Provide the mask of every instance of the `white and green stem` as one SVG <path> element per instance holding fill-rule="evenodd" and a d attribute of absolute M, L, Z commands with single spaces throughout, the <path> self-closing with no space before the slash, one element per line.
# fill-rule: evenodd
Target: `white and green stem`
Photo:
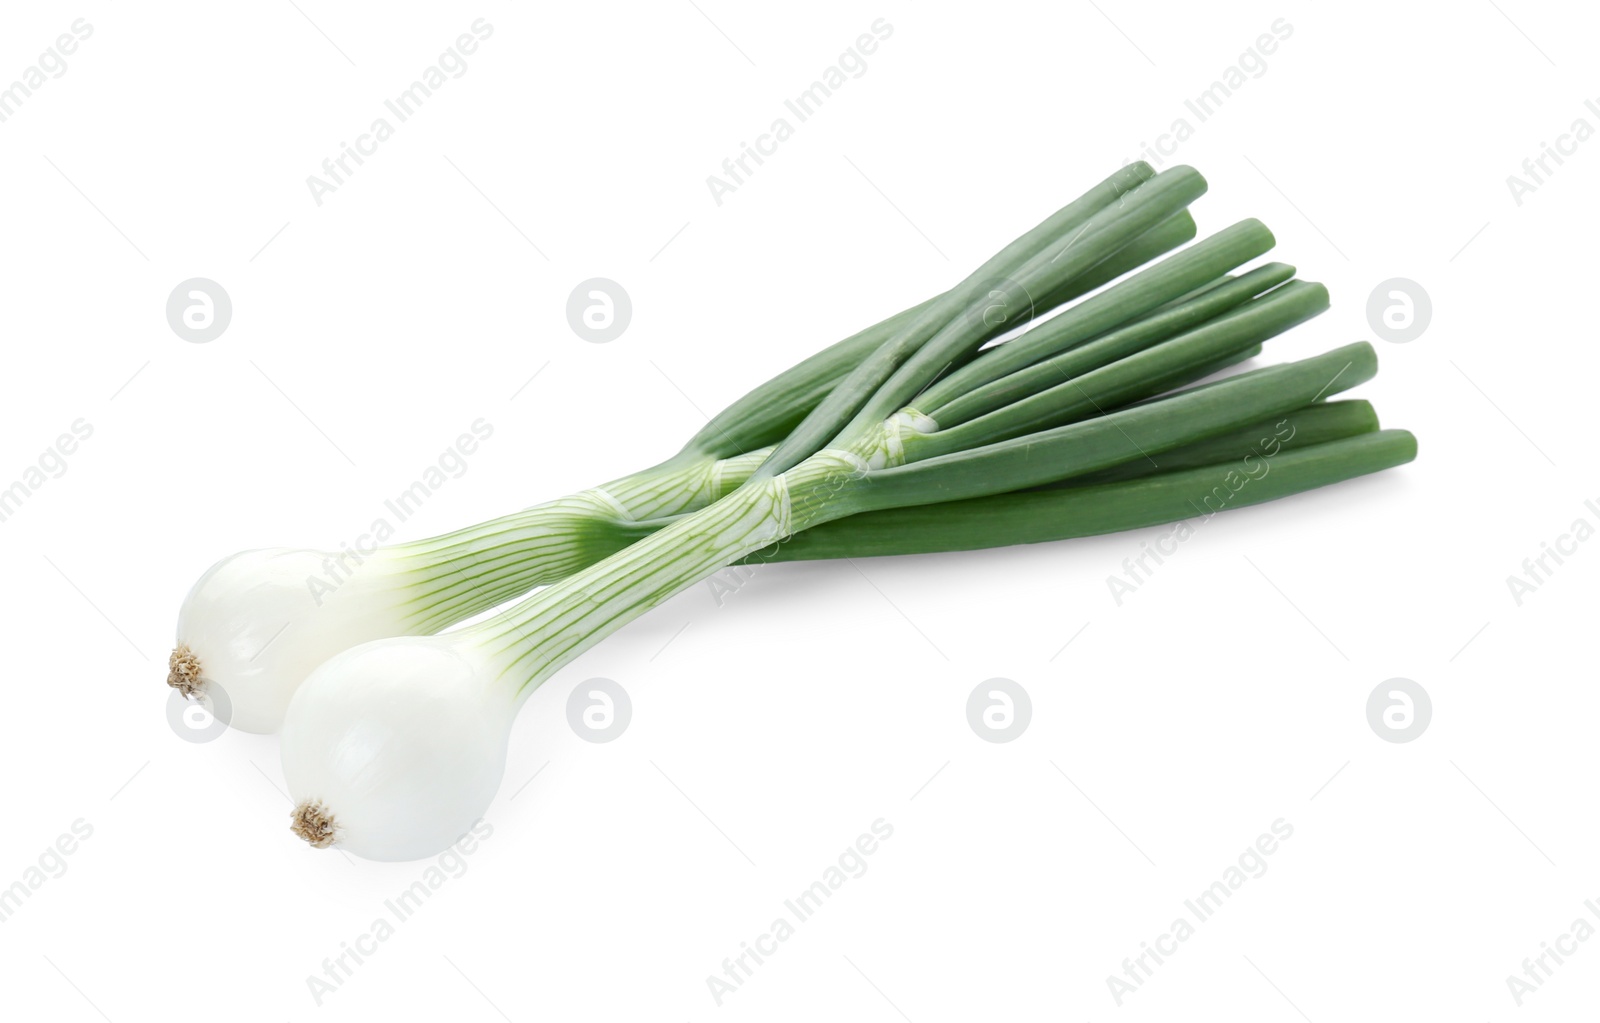
<path fill-rule="evenodd" d="M 866 475 L 867 463 L 852 453 L 827 448 L 784 474 L 751 482 L 692 515 L 680 519 L 585 570 L 543 588 L 502 615 L 458 633 L 464 641 L 477 643 L 523 700 L 561 667 L 635 618 L 736 561 L 810 527 L 850 514 L 849 487 Z"/>
<path fill-rule="evenodd" d="M 242 731 L 276 732 L 295 689 L 317 665 L 350 646 L 390 637 L 433 634 L 545 584 L 565 578 L 623 548 L 634 539 L 639 522 L 691 513 L 738 487 L 770 449 L 725 459 L 695 454 L 680 456 L 644 472 L 441 536 L 366 550 L 261 549 L 239 553 L 212 566 L 193 586 L 181 609 L 167 681 L 185 695 L 207 699 L 214 712 Z"/>

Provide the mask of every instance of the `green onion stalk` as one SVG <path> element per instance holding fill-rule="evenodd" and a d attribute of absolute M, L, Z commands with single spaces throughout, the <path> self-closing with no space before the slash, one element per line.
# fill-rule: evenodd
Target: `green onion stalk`
<path fill-rule="evenodd" d="M 1365 343 L 1191 387 L 1210 373 L 1254 353 L 1262 342 L 1327 307 L 1321 286 L 1281 278 L 1281 268 L 1238 288 L 1228 273 L 1272 243 L 1265 229 L 1246 221 L 1196 259 L 1171 258 L 986 351 L 993 327 L 980 313 L 997 267 L 1025 295 L 1051 295 L 1178 213 L 1205 188 L 1189 168 L 1174 168 L 1128 189 L 1102 187 L 1023 237 L 964 282 L 912 314 L 888 339 L 854 365 L 736 486 L 694 510 L 658 505 L 666 514 L 637 522 L 619 550 L 552 582 L 488 620 L 452 632 L 379 639 L 340 652 L 312 671 L 293 696 L 284 719 L 282 753 L 297 833 L 315 846 L 337 845 L 373 859 L 414 859 L 446 847 L 486 810 L 498 788 L 514 715 L 538 686 L 600 640 L 687 587 L 770 548 L 803 550 L 808 531 L 847 546 L 852 519 L 876 537 L 898 517 L 938 550 L 981 543 L 983 510 L 968 502 L 1006 501 L 996 542 L 1025 542 L 1064 530 L 1139 519 L 1139 496 L 1150 495 L 1155 514 L 1172 515 L 1174 495 L 1190 495 L 1215 466 L 1160 472 L 1161 458 L 1207 445 L 1301 411 L 1374 376 L 1376 355 Z M 1410 435 L 1380 432 L 1341 437 L 1283 454 L 1290 487 L 1306 488 L 1404 460 Z M 1077 361 L 1054 361 L 1225 289 L 1233 304 L 1198 320 L 1174 315 L 1162 330 L 1132 331 Z M 1059 485 L 1143 461 L 1157 471 L 1077 488 Z"/>

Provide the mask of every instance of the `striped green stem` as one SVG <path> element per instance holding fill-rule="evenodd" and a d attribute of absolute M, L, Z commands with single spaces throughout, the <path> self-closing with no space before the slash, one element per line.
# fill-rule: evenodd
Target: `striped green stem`
<path fill-rule="evenodd" d="M 1404 464 L 1416 456 L 1416 439 L 1405 430 L 1384 430 L 1283 451 L 1252 463 L 1238 457 L 1132 480 L 1090 486 L 1006 494 L 938 504 L 870 512 L 822 524 L 745 558 L 746 565 L 771 562 L 902 555 L 994 548 L 1091 536 L 1210 516 L 1218 512 L 1256 505 Z"/>
<path fill-rule="evenodd" d="M 776 449 L 756 476 L 767 479 L 789 469 L 822 448 L 872 402 L 879 402 L 886 391 L 911 386 L 911 394 L 991 337 L 994 324 L 984 318 L 979 298 L 985 298 L 995 280 L 1011 280 L 1031 295 L 1046 295 L 1081 277 L 1183 209 L 1205 186 L 1197 173 L 1156 175 L 1142 162 L 1115 173 L 1003 249 L 906 325 L 897 335 L 860 362 Z M 932 359 L 932 367 L 911 379 L 901 372 L 908 365 Z M 874 422 L 893 411 L 893 407 L 871 417 Z"/>
<path fill-rule="evenodd" d="M 1078 230 L 1047 244 L 1017 269 L 1011 281 L 1026 294 L 1049 294 L 1106 259 L 1109 254 L 1187 206 L 1207 190 L 1204 178 L 1191 167 L 1174 167 L 1155 176 L 1086 219 Z M 859 403 L 854 415 L 828 442 L 831 446 L 845 447 L 911 401 L 950 366 L 971 355 L 987 336 L 980 318 L 955 315 L 930 337 L 907 345 L 894 370 Z M 820 448 L 822 440 L 797 430 L 757 475 L 784 468 L 803 457 L 806 443 Z M 1138 314 L 1127 308 L 1116 323 Z"/>
<path fill-rule="evenodd" d="M 771 448 L 789 434 L 859 363 L 941 297 L 935 296 L 833 345 L 748 392 L 706 423 L 670 463 L 679 468 Z M 990 329 L 985 340 L 992 339 L 1046 311 L 1076 299 L 1136 269 L 1195 238 L 1197 227 L 1186 209 L 1139 236 L 1108 258 L 1040 302 L 1027 300 L 1019 310 L 1008 310 Z"/>
<path fill-rule="evenodd" d="M 1281 416 L 1274 416 L 1241 429 L 1169 450 L 1152 459 L 1140 457 L 1110 468 L 1044 485 L 1051 488 L 1079 487 L 1139 478 L 1151 475 L 1255 457 L 1274 457 L 1280 451 L 1307 447 L 1378 431 L 1379 423 L 1376 411 L 1368 401 L 1358 399 L 1315 403 Z"/>
<path fill-rule="evenodd" d="M 1309 359 L 1251 371 L 1082 422 L 871 472 L 870 486 L 857 489 L 862 511 L 950 501 L 1019 490 L 1111 467 L 1138 457 L 1150 458 L 1164 451 L 1238 429 L 1266 417 L 1285 413 L 1362 383 L 1376 373 L 1376 352 L 1362 341 Z"/>
<path fill-rule="evenodd" d="M 663 527 L 666 523 L 723 496 L 716 490 L 701 491 L 696 502 L 663 501 L 648 515 L 629 514 L 610 495 L 598 490 L 574 495 L 451 534 L 390 548 L 394 557 L 415 573 L 415 584 L 406 589 L 406 613 L 416 635 L 434 632 L 584 569 Z M 1263 456 L 1377 430 L 1377 415 L 1366 401 L 1323 402 L 1222 436 L 1163 453 L 1156 462 L 1141 457 L 1101 472 L 1045 485 L 1052 488 L 1078 487 Z M 721 488 L 736 489 L 765 453 L 757 452 L 728 462 L 718 481 Z M 849 536 L 849 525 L 829 526 L 829 537 Z M 878 542 L 871 534 L 864 536 L 861 551 L 870 553 Z M 682 492 L 675 485 L 663 491 L 663 497 Z M 855 515 L 842 523 L 876 520 Z"/>
<path fill-rule="evenodd" d="M 405 615 L 417 634 L 437 631 L 530 591 L 576 574 L 672 521 L 713 504 L 738 489 L 765 458 L 767 450 L 757 450 L 733 459 L 687 460 L 435 538 L 398 545 L 382 553 L 397 560 L 416 582 L 406 589 Z M 1165 469 L 1203 464 L 1221 452 L 1245 446 L 1239 437 L 1253 433 L 1271 434 L 1263 423 L 1214 440 L 1180 448 L 1156 460 L 1140 455 L 1099 473 L 1095 479 L 1128 478 Z M 1338 435 L 1354 426 L 1375 430 L 1377 421 L 1364 401 L 1323 404 L 1294 413 L 1296 429 L 1305 429 L 1300 445 Z M 879 437 L 885 450 L 865 455 L 870 469 L 907 462 L 904 442 L 914 449 L 924 436 L 906 414 L 899 415 Z"/>
<path fill-rule="evenodd" d="M 843 453 L 825 450 L 780 476 L 754 480 L 706 508 L 679 519 L 588 568 L 548 586 L 490 620 L 460 631 L 461 638 L 483 651 L 523 697 L 567 663 L 611 633 L 682 590 L 747 555 L 837 514 L 839 499 L 863 473 L 859 461 Z"/>
<path fill-rule="evenodd" d="M 1159 453 L 1199 439 L 1220 435 L 1316 401 L 1337 387 L 1353 386 L 1376 372 L 1371 346 L 1355 345 L 1319 357 L 1264 370 L 1085 423 L 906 466 L 875 469 L 852 452 L 824 449 L 785 473 L 770 477 L 753 476 L 746 484 L 710 506 L 680 518 L 596 564 L 547 587 L 491 619 L 462 631 L 462 639 L 489 657 L 498 672 L 523 698 L 567 663 L 622 626 L 722 568 L 803 531 L 862 512 L 986 496 L 1106 468 L 1141 454 Z"/>
<path fill-rule="evenodd" d="M 1259 220 L 1242 221 L 1121 281 L 1009 341 L 984 352 L 970 363 L 916 395 L 915 407 L 944 421 L 941 411 L 952 402 L 1090 340 L 1108 330 L 1124 324 L 1137 324 L 1160 334 L 1198 323 L 1273 286 L 1264 282 L 1280 272 L 1275 270 L 1255 274 L 1250 281 L 1261 286 L 1253 293 L 1241 295 L 1238 286 L 1225 292 L 1222 304 L 1201 294 L 1183 306 L 1187 313 L 1176 313 L 1163 307 L 1215 281 L 1219 275 L 1269 251 L 1275 242 L 1271 233 Z"/>
<path fill-rule="evenodd" d="M 1058 381 L 1069 380 L 1177 336 L 1231 310 L 1294 277 L 1294 267 L 1273 262 L 1180 303 L 1167 306 L 1147 316 L 1062 352 L 980 383 L 980 375 L 961 373 L 945 382 L 952 385 L 918 397 L 916 406 L 947 429 L 1004 407 L 1036 393 Z M 994 349 L 994 370 L 1000 370 L 999 358 L 1010 344 L 1021 343 L 1042 327 Z M 977 369 L 984 360 L 983 356 L 965 369 Z M 970 379 L 972 387 L 961 389 Z"/>
<path fill-rule="evenodd" d="M 1086 418 L 1140 397 L 1153 381 L 1179 377 L 1261 343 L 1328 309 L 1328 291 L 1322 285 L 1294 280 L 1176 337 L 1117 359 L 1106 361 L 1085 372 L 1072 373 L 1074 361 L 1091 366 L 1099 359 L 1072 352 L 1016 375 L 1024 381 L 1010 383 L 1007 396 L 1018 392 L 1027 396 L 985 413 L 1000 397 L 989 393 L 955 401 L 934 417 L 940 429 L 916 438 L 917 457 L 931 457 L 1015 437 Z"/>

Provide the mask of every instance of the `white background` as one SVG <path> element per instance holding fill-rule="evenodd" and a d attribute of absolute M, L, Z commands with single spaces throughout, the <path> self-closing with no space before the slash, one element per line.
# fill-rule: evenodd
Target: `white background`
<path fill-rule="evenodd" d="M 1578 4 L 1094 4 L 548 4 L 118 3 L 8 5 L 0 35 L 0 83 L 10 82 L 80 16 L 94 33 L 0 128 L 0 326 L 6 350 L 0 477 L 8 485 L 80 416 L 95 434 L 0 530 L 9 627 L 0 885 L 10 885 L 81 817 L 94 832 L 0 930 L 0 990 L 14 1019 L 911 1019 L 1569 1019 L 1600 996 L 1600 941 L 1588 941 L 1517 1008 L 1506 983 L 1600 898 L 1593 805 L 1597 700 L 1592 638 L 1600 543 L 1588 543 L 1518 607 L 1505 581 L 1600 499 L 1593 449 L 1594 262 L 1600 141 L 1588 141 L 1519 206 L 1505 182 L 1600 97 L 1590 52 L 1597 18 Z M 168 728 L 164 663 L 180 598 L 208 563 L 239 548 L 351 540 L 478 416 L 495 435 L 402 531 L 410 540 L 644 468 L 746 388 L 839 337 L 948 286 L 1015 235 L 1140 151 L 1181 115 L 1196 129 L 1169 162 L 1194 163 L 1213 187 L 1193 209 L 1205 232 L 1257 215 L 1278 233 L 1278 257 L 1333 290 L 1334 310 L 1270 345 L 1269 362 L 1372 337 L 1364 307 L 1378 281 L 1407 276 L 1433 296 L 1433 324 L 1412 344 L 1378 343 L 1382 371 L 1357 392 L 1422 441 L 1418 462 L 1380 476 L 1216 518 L 1119 607 L 1105 581 L 1161 529 L 1003 552 L 765 568 L 721 608 L 699 587 L 622 631 L 550 681 L 519 719 L 490 840 L 319 1007 L 307 987 L 428 865 L 374 864 L 309 849 L 290 835 L 274 738 L 232 734 L 197 746 Z M 481 16 L 495 29 L 468 64 L 320 207 L 305 182 Z M 881 16 L 894 35 L 743 187 L 716 206 L 704 183 Z M 879 817 L 895 830 L 854 878 L 718 1008 L 705 984 Z M 1279 817 L 1293 838 L 1119 1008 L 1106 984 Z M 194 275 L 218 280 L 233 297 L 233 324 L 212 344 L 186 344 L 164 320 L 168 292 Z M 571 688 L 600 675 L 632 694 L 633 726 L 609 745 L 579 742 L 562 713 Z M 615 343 L 587 344 L 567 328 L 566 295 L 594 275 L 627 287 L 635 319 Z M 1028 689 L 1034 719 L 1016 742 L 984 743 L 966 724 L 968 692 L 997 675 Z M 1386 743 L 1366 723 L 1368 693 L 1394 676 L 1427 688 L 1435 717 L 1415 742 Z M 1293 34 L 1205 124 L 1184 109 L 1282 17 Z"/>

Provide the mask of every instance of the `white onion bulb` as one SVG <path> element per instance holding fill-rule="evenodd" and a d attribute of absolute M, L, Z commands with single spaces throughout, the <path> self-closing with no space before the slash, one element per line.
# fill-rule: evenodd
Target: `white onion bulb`
<path fill-rule="evenodd" d="M 205 691 L 230 726 L 255 734 L 277 731 L 295 687 L 319 664 L 351 645 L 413 632 L 403 601 L 407 576 L 396 558 L 379 549 L 331 591 L 308 581 L 324 579 L 331 552 L 278 548 L 241 552 L 214 565 L 193 585 L 180 611 L 168 683 L 189 695 Z"/>
<path fill-rule="evenodd" d="M 431 855 L 453 843 L 486 813 L 503 775 L 511 724 L 516 712 L 515 687 L 498 682 L 472 645 L 448 636 L 394 638 L 344 651 L 310 674 L 294 696 L 284 723 L 282 754 L 286 783 L 297 804 L 293 830 L 316 847 L 333 844 L 370 860 L 411 860 Z"/>

